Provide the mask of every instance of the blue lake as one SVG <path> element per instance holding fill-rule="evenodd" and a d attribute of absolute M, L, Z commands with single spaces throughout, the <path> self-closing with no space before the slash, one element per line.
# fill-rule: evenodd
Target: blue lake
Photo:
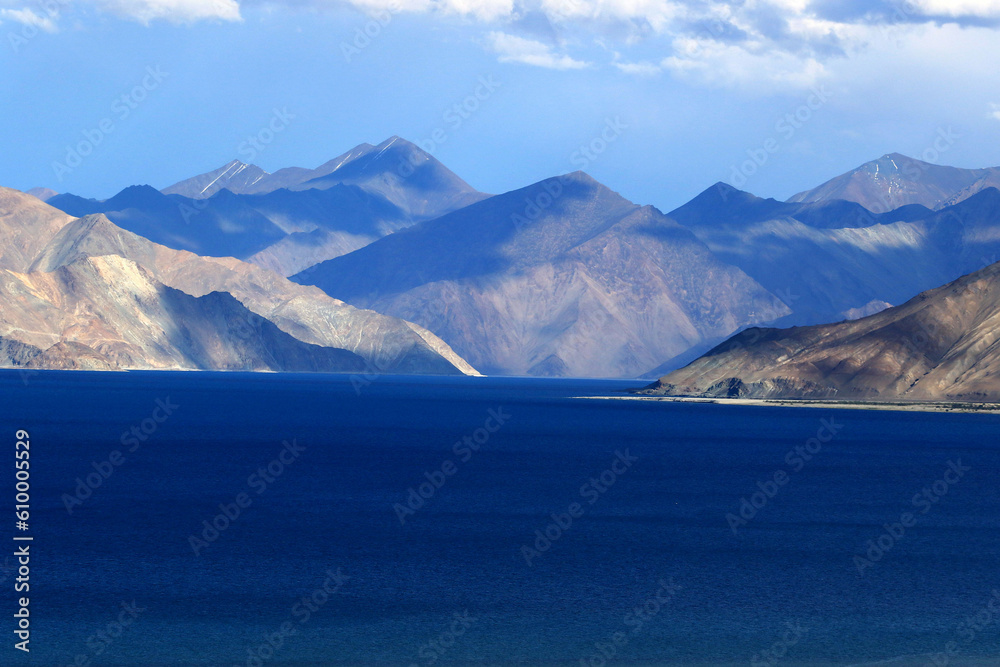
<path fill-rule="evenodd" d="M 728 406 L 580 398 L 641 386 L 641 382 L 384 376 L 362 383 L 345 376 L 194 373 L 0 373 L 0 430 L 8 453 L 1 498 L 9 519 L 0 537 L 14 536 L 14 445 L 18 428 L 31 436 L 31 661 L 13 648 L 13 621 L 6 611 L 2 664 L 69 665 L 731 665 L 933 664 L 925 656 L 952 650 L 948 664 L 1000 664 L 1000 582 L 1000 416 Z M 0 559 L 4 609 L 15 610 L 13 547 Z"/>

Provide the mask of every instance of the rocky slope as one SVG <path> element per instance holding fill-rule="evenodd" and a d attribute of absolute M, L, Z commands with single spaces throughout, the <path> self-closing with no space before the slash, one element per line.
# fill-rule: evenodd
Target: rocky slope
<path fill-rule="evenodd" d="M 694 235 L 653 208 L 636 206 L 580 172 L 482 201 L 448 215 L 402 230 L 348 255 L 331 260 L 293 277 L 298 283 L 313 284 L 350 303 L 414 321 L 435 332 L 480 370 L 493 373 L 563 376 L 630 377 L 642 373 L 704 341 L 727 334 L 749 324 L 771 321 L 790 312 L 779 300 L 738 269 L 718 260 Z"/>
<path fill-rule="evenodd" d="M 136 263 L 116 255 L 85 257 L 49 272 L 20 273 L 0 271 L 0 310 L 3 314 L 4 339 L 13 337 L 40 350 L 24 366 L 62 369 L 179 369 L 359 372 L 365 371 L 365 360 L 346 350 L 303 343 L 247 309 L 230 294 L 215 292 L 198 298 L 164 285 Z"/>
<path fill-rule="evenodd" d="M 955 400 L 1000 400 L 1000 262 L 916 297 L 902 305 L 856 321 L 787 329 L 750 329 L 738 334 L 686 367 L 666 375 L 644 392 L 650 394 L 712 397 Z"/>
<path fill-rule="evenodd" d="M 911 203 L 934 209 L 957 203 L 989 187 L 1000 187 L 1000 167 L 980 169 L 964 169 L 933 164 L 896 153 L 892 153 L 862 165 L 813 189 L 793 195 L 788 202 L 806 202 L 844 200 L 859 203 L 871 211 L 886 212 Z"/>
<path fill-rule="evenodd" d="M 360 311 L 325 295 L 320 290 L 299 286 L 270 271 L 232 258 L 207 258 L 161 246 L 116 226 L 100 214 L 75 220 L 17 191 L 0 188 L 0 236 L 6 250 L 0 257 L 0 269 L 5 269 L 4 304 L 0 312 L 0 337 L 25 343 L 46 351 L 58 343 L 80 343 L 101 352 L 101 345 L 90 344 L 99 339 L 112 348 L 122 340 L 140 347 L 108 356 L 112 363 L 131 368 L 233 368 L 241 358 L 246 369 L 366 370 L 370 372 L 469 373 L 476 372 L 434 335 L 413 324 L 369 311 Z M 155 341 L 158 331 L 201 331 L 202 339 L 183 336 Z M 123 316 L 116 305 L 134 303 L 142 307 Z M 256 341 L 250 348 L 231 336 L 241 333 Z M 212 330 L 218 340 L 215 351 L 207 344 Z M 108 298 L 117 289 L 125 290 L 117 301 Z M 143 328 L 142 321 L 152 322 L 150 333 Z M 212 315 L 212 303 L 221 315 Z"/>

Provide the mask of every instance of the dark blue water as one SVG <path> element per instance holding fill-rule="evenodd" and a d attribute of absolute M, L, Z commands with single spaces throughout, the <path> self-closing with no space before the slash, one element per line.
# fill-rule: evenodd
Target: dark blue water
<path fill-rule="evenodd" d="M 2 664 L 70 665 L 586 665 L 859 664 L 954 649 L 950 664 L 977 657 L 1000 665 L 1000 618 L 988 605 L 1000 582 L 1000 416 L 744 407 L 582 399 L 635 383 L 507 379 L 382 377 L 362 387 L 345 377 L 162 373 L 43 373 L 0 372 L 3 509 L 0 536 L 7 543 L 16 532 L 12 509 L 15 430 L 31 434 L 31 657 L 13 650 L 14 575 L 4 562 Z M 763 507 L 734 533 L 727 520 L 761 482 L 768 492 L 751 499 Z M 879 539 L 886 523 L 897 533 L 881 557 L 858 569 L 868 541 Z M 96 489 L 76 487 L 108 459 L 118 450 L 122 458 Z M 915 516 L 901 534 L 892 525 L 907 511 Z M 212 519 L 224 530 L 201 534 Z M 216 519 L 222 503 L 235 517 Z M 400 513 L 413 488 L 412 512 Z"/>

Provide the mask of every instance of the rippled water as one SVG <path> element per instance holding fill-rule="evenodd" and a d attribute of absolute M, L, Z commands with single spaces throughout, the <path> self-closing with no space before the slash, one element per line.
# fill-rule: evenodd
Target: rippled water
<path fill-rule="evenodd" d="M 994 589 L 1000 589 L 999 416 L 720 406 L 588 399 L 581 396 L 619 391 L 636 383 L 528 379 L 379 377 L 370 382 L 339 376 L 160 373 L 20 373 L 0 372 L 8 460 L 3 504 L 12 506 L 14 431 L 28 429 L 32 445 L 31 665 L 589 665 L 858 664 L 928 664 L 925 655 L 952 649 L 951 665 L 973 658 L 1000 665 L 1000 618 L 989 607 Z M 28 664 L 13 648 L 13 622 L 8 614 L 3 664 Z M 1 571 L 6 609 L 14 608 L 12 560 Z"/>

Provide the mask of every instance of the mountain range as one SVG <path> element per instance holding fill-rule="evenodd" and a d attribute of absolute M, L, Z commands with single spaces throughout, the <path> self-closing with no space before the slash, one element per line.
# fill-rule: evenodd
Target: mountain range
<path fill-rule="evenodd" d="M 579 171 L 495 197 L 385 237 L 360 250 L 320 264 L 292 278 L 298 282 L 312 284 L 355 305 L 417 322 L 453 342 L 456 351 L 486 373 L 612 377 L 634 377 L 698 344 L 718 338 L 754 322 L 771 321 L 788 313 L 786 306 L 740 270 L 719 260 L 693 234 L 655 209 L 635 205 Z"/>
<path fill-rule="evenodd" d="M 234 161 L 218 169 L 185 180 L 159 191 L 148 185 L 130 186 L 108 200 L 99 201 L 66 194 L 45 197 L 47 203 L 74 216 L 102 213 L 119 226 L 168 247 L 207 256 L 237 257 L 289 276 L 316 263 L 355 250 L 387 234 L 420 221 L 436 217 L 486 198 L 424 151 L 396 136 L 377 146 L 363 144 L 315 169 L 287 168 L 270 175 L 258 167 Z"/>
<path fill-rule="evenodd" d="M 657 377 L 688 362 L 743 328 L 812 325 L 865 318 L 995 262 L 1000 244 L 1000 169 L 961 169 L 931 164 L 896 154 L 886 155 L 783 202 L 760 198 L 719 182 L 669 214 L 630 202 L 583 173 L 566 174 L 494 197 L 477 191 L 426 152 L 396 136 L 376 145 L 362 144 L 315 169 L 289 168 L 272 173 L 237 161 L 162 189 L 133 185 L 105 202 L 39 191 L 38 195 L 75 220 L 67 229 L 89 228 L 93 258 L 113 255 L 135 262 L 153 281 L 198 299 L 220 291 L 301 342 L 355 353 L 371 365 L 372 352 L 358 342 L 368 335 L 353 331 L 364 312 L 419 336 L 431 350 L 415 368 L 437 356 L 455 372 L 554 376 Z M 324 331 L 321 313 L 333 304 L 347 314 L 347 332 L 337 338 Z M 52 274 L 72 263 L 50 260 L 62 251 L 38 249 L 27 269 Z M 130 242 L 105 253 L 108 238 L 125 234 Z M 301 300 L 296 290 L 309 290 L 309 308 L 290 308 Z M 222 279 L 220 265 L 240 279 Z M 140 240 L 159 249 L 139 252 Z"/>
<path fill-rule="evenodd" d="M 987 188 L 955 204 L 933 210 L 914 203 L 878 215 L 856 203 L 843 200 L 793 203 L 762 199 L 719 183 L 668 215 L 688 228 L 720 258 L 741 268 L 773 293 L 779 295 L 794 312 L 779 323 L 788 325 L 827 322 L 869 314 L 990 264 L 1000 252 L 1000 190 Z"/>
<path fill-rule="evenodd" d="M 0 188 L 0 338 L 4 341 L 1 365 L 49 368 L 255 370 L 350 372 L 403 372 L 453 374 L 477 372 L 434 335 L 414 324 L 348 306 L 315 289 L 296 285 L 273 272 L 233 258 L 202 257 L 162 246 L 114 225 L 103 214 L 74 218 L 16 190 Z"/>

